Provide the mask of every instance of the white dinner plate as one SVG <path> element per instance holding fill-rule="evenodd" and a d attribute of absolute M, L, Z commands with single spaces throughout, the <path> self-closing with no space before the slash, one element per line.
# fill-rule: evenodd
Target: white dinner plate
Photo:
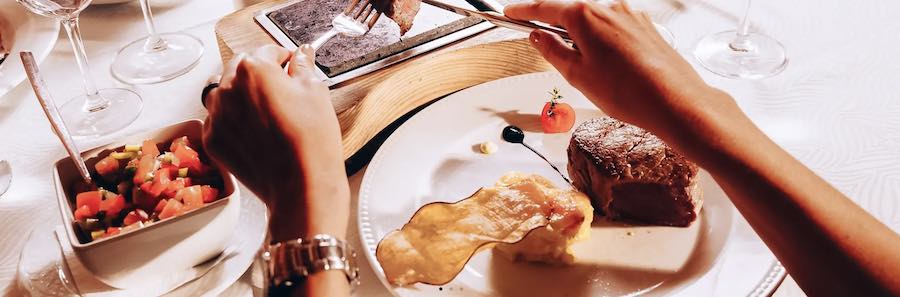
<path fill-rule="evenodd" d="M 56 219 L 46 223 L 41 227 L 35 229 L 23 249 L 18 268 L 18 282 L 23 294 L 34 296 L 73 296 L 72 288 L 77 288 L 81 296 L 90 297 L 114 296 L 119 297 L 157 296 L 174 297 L 217 296 L 237 281 L 247 270 L 253 262 L 266 237 L 268 222 L 267 207 L 250 191 L 241 185 L 241 207 L 239 221 L 226 250 L 217 258 L 196 266 L 193 270 L 174 275 L 155 275 L 148 277 L 148 282 L 139 288 L 118 289 L 107 286 L 86 272 L 73 254 L 70 246 L 63 247 L 75 286 L 66 287 L 58 276 L 56 263 L 60 258 L 60 250 L 53 233 L 54 225 L 61 223 Z M 59 230 L 59 238 L 63 244 L 69 244 L 63 231 Z"/>
<path fill-rule="evenodd" d="M 3 43 L 3 47 L 10 51 L 10 56 L 0 66 L 0 99 L 10 90 L 15 87 L 24 80 L 26 76 L 18 53 L 22 51 L 32 51 L 38 63 L 42 62 L 50 53 L 57 40 L 60 27 L 57 21 L 51 18 L 43 17 L 29 12 L 15 1 L 0 1 L 0 35 Z"/>
<path fill-rule="evenodd" d="M 562 186 L 566 183 L 548 166 L 522 146 L 506 143 L 500 137 L 502 128 L 512 123 L 526 130 L 526 141 L 560 168 L 566 168 L 566 149 L 571 134 L 540 134 L 539 113 L 552 87 L 559 87 L 565 101 L 575 107 L 578 123 L 603 114 L 556 73 L 538 73 L 507 78 L 483 84 L 453 94 L 426 108 L 411 118 L 392 134 L 375 155 L 366 172 L 361 185 L 358 220 L 365 253 L 380 279 L 395 296 L 660 296 L 747 296 L 766 295 L 774 290 L 785 274 L 774 258 L 737 213 L 728 199 L 707 173 L 701 173 L 704 202 L 700 218 L 688 228 L 632 226 L 597 219 L 593 225 L 591 239 L 574 245 L 577 261 L 574 265 L 562 267 L 510 262 L 487 251 L 478 252 L 452 282 L 442 286 L 421 285 L 394 287 L 387 283 L 375 255 L 377 244 L 386 234 L 401 227 L 419 207 L 434 201 L 456 201 L 466 197 L 481 187 L 492 185 L 504 172 L 517 171 L 542 174 Z M 491 155 L 477 153 L 477 144 L 490 140 L 499 145 L 499 151 Z"/>

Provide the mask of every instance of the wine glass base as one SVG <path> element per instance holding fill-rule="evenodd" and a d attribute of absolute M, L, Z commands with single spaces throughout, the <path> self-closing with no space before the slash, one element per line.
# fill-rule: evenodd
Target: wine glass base
<path fill-rule="evenodd" d="M 59 240 L 54 228 L 45 223 L 41 226 L 36 227 L 29 236 L 21 252 L 17 270 L 17 281 L 20 289 L 24 291 L 21 295 L 32 296 L 51 296 L 56 297 L 81 296 L 63 256 Z"/>
<path fill-rule="evenodd" d="M 788 61 L 784 47 L 776 40 L 768 36 L 756 33 L 751 33 L 744 38 L 743 46 L 732 46 L 737 37 L 737 32 L 732 30 L 721 32 L 707 36 L 699 41 L 694 51 L 694 56 L 704 68 L 718 75 L 731 78 L 748 79 L 759 79 L 768 77 L 778 74 L 786 68 Z"/>
<path fill-rule="evenodd" d="M 121 49 L 111 67 L 111 72 L 116 79 L 129 84 L 149 84 L 167 81 L 187 73 L 198 63 L 204 51 L 203 43 L 195 37 L 181 33 L 158 34 L 166 42 L 166 48 L 158 51 L 145 51 L 146 37 L 132 42 Z"/>
<path fill-rule="evenodd" d="M 83 108 L 88 96 L 84 95 L 73 98 L 59 108 L 60 114 L 65 123 L 70 135 L 79 137 L 100 136 L 123 129 L 136 120 L 142 111 L 142 101 L 140 96 L 131 90 L 116 88 L 100 89 L 99 94 L 110 102 L 104 107 L 89 111 Z"/>

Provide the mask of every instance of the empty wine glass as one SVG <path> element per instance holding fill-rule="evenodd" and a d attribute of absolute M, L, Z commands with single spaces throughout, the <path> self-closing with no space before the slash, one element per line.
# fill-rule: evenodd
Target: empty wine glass
<path fill-rule="evenodd" d="M 786 68 L 788 61 L 783 45 L 776 40 L 766 35 L 749 31 L 750 25 L 748 19 L 752 0 L 747 0 L 745 13 L 738 30 L 732 30 L 716 33 L 705 37 L 699 41 L 694 51 L 694 55 L 703 67 L 716 74 L 731 78 L 758 79 L 776 75 Z"/>
<path fill-rule="evenodd" d="M 158 34 L 156 30 L 149 4 L 149 0 L 139 0 L 142 9 L 145 23 L 149 32 L 148 36 L 132 42 L 121 49 L 112 65 L 111 71 L 116 78 L 126 83 L 139 84 L 150 84 L 169 80 L 186 73 L 197 64 L 204 51 L 203 43 L 198 39 L 185 33 L 174 33 Z"/>
<path fill-rule="evenodd" d="M 80 73 L 84 84 L 85 94 L 77 96 L 64 103 L 59 109 L 62 117 L 73 136 L 100 136 L 124 128 L 137 119 L 142 109 L 142 101 L 140 96 L 131 90 L 116 88 L 98 89 L 92 77 L 79 28 L 79 13 L 91 4 L 91 0 L 15 0 L 29 10 L 39 15 L 60 19 L 69 37 Z"/>

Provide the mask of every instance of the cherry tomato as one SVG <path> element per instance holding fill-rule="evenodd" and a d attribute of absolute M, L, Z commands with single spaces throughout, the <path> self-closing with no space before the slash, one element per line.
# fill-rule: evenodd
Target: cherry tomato
<path fill-rule="evenodd" d="M 550 101 L 546 102 L 541 113 L 541 119 L 542 129 L 544 133 L 562 133 L 571 130 L 574 125 L 576 116 L 573 108 L 569 104 L 561 102 L 562 97 L 559 93 L 558 89 L 555 88 L 549 93 L 553 96 Z"/>

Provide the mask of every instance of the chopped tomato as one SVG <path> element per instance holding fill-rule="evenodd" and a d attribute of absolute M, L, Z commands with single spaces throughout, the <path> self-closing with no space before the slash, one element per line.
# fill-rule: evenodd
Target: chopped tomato
<path fill-rule="evenodd" d="M 163 168 L 156 171 L 151 185 L 148 192 L 151 196 L 155 198 L 160 196 L 168 187 L 169 183 L 171 183 L 171 171 Z"/>
<path fill-rule="evenodd" d="M 110 236 L 115 235 L 120 233 L 122 228 L 118 227 L 108 227 L 106 231 L 106 236 Z"/>
<path fill-rule="evenodd" d="M 81 220 L 94 217 L 95 214 L 96 216 L 96 211 L 92 212 L 90 208 L 87 205 L 83 205 L 85 206 L 78 207 L 74 213 L 75 220 Z"/>
<path fill-rule="evenodd" d="M 165 169 L 169 171 L 171 176 L 177 176 L 179 167 L 171 163 L 165 163 L 160 166 L 160 169 Z"/>
<path fill-rule="evenodd" d="M 168 200 L 162 198 L 154 209 L 155 214 L 156 213 L 158 213 L 162 212 L 166 205 L 168 201 Z"/>
<path fill-rule="evenodd" d="M 159 150 L 154 142 L 150 140 L 145 140 L 142 145 L 141 153 L 144 156 L 150 155 L 154 158 L 160 155 L 160 154 Z"/>
<path fill-rule="evenodd" d="M 154 169 L 156 156 L 144 155 L 140 159 L 133 181 L 134 185 L 140 185 L 149 179 L 151 173 Z"/>
<path fill-rule="evenodd" d="M 101 176 L 108 181 L 112 181 L 115 176 L 118 175 L 119 167 L 120 166 L 119 161 L 111 156 L 107 156 L 96 163 L 94 167 Z"/>
<path fill-rule="evenodd" d="M 175 198 L 179 190 L 183 189 L 183 188 L 192 186 L 192 182 L 190 178 L 178 178 L 173 181 L 169 183 L 167 189 L 163 192 L 163 196 L 169 198 Z"/>
<path fill-rule="evenodd" d="M 202 199 L 204 203 L 209 203 L 213 202 L 217 199 L 218 191 L 218 190 L 209 186 L 205 185 L 201 186 L 201 193 Z"/>
<path fill-rule="evenodd" d="M 159 217 L 160 219 L 164 219 L 176 216 L 182 215 L 184 212 L 184 205 L 176 200 L 171 198 L 167 203 L 164 209 L 160 212 Z"/>
<path fill-rule="evenodd" d="M 100 205 L 100 209 L 106 212 L 107 216 L 118 216 L 121 211 L 126 208 L 126 203 L 123 195 L 117 195 L 111 199 L 107 199 L 102 201 Z"/>
<path fill-rule="evenodd" d="M 76 196 L 76 208 L 80 208 L 83 206 L 87 206 L 90 210 L 92 215 L 99 211 L 102 199 L 102 195 L 101 191 L 90 191 L 81 193 Z"/>
<path fill-rule="evenodd" d="M 189 168 L 189 172 L 196 173 L 203 172 L 204 169 L 200 159 L 198 153 L 191 148 L 187 146 L 180 146 L 173 152 L 179 160 L 179 167 L 184 168 Z"/>
<path fill-rule="evenodd" d="M 147 213 L 142 210 L 138 209 L 130 212 L 126 215 L 123 221 L 123 224 L 127 226 L 135 223 L 144 221 L 149 220 L 149 215 L 148 217 Z"/>
<path fill-rule="evenodd" d="M 172 141 L 171 145 L 170 146 L 170 151 L 174 152 L 175 151 L 176 151 L 178 147 L 183 146 L 188 146 L 189 148 L 190 144 L 189 139 L 188 140 L 187 136 L 183 136 Z"/>
<path fill-rule="evenodd" d="M 134 188 L 132 198 L 133 202 L 137 208 L 147 211 L 152 211 L 160 200 L 157 195 L 156 198 L 150 194 L 152 183 L 147 181 L 138 188 Z"/>
<path fill-rule="evenodd" d="M 216 200 L 221 190 L 210 186 L 210 184 L 221 184 L 221 177 L 214 168 L 203 163 L 199 152 L 191 147 L 188 137 L 178 137 L 165 147 L 171 151 L 165 152 L 160 145 L 150 140 L 144 142 L 140 145 L 126 145 L 124 150 L 115 152 L 99 160 L 91 167 L 92 175 L 99 176 L 96 180 L 104 187 L 110 188 L 111 191 L 104 190 L 95 183 L 76 183 L 68 188 L 75 194 L 73 213 L 81 229 L 91 232 L 91 237 L 86 239 L 88 242 L 142 228 L 160 220 L 177 216 Z M 97 220 L 99 211 L 104 213 L 102 220 Z"/>
<path fill-rule="evenodd" d="M 176 200 L 183 201 L 186 210 L 190 210 L 195 209 L 200 207 L 205 203 L 203 203 L 201 186 L 193 186 L 182 189 L 178 192 L 176 196 Z"/>
<path fill-rule="evenodd" d="M 549 102 L 546 102 L 541 113 L 541 123 L 543 132 L 548 133 L 562 133 L 571 130 L 574 125 L 576 116 L 573 108 L 569 104 L 560 102 L 562 97 L 559 93 L 558 89 L 554 88 L 551 94 L 553 96 Z"/>

